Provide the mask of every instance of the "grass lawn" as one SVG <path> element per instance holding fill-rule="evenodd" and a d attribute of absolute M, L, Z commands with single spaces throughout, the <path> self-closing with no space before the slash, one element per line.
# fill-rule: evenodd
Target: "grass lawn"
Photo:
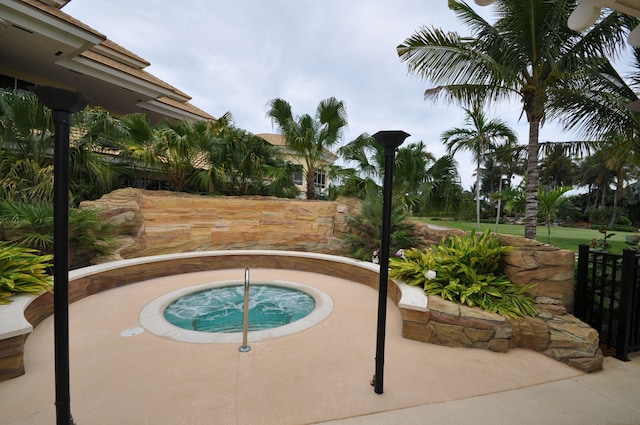
<path fill-rule="evenodd" d="M 563 227 L 551 227 L 551 245 L 564 249 L 571 250 L 577 253 L 579 244 L 589 244 L 592 239 L 602 239 L 603 235 L 596 230 L 590 229 Z M 456 228 L 468 231 L 476 228 L 476 222 L 462 221 L 451 221 L 433 220 L 429 218 L 421 217 L 413 217 L 418 221 L 439 226 Z M 636 234 L 631 232 L 622 232 L 614 231 L 615 235 L 608 239 L 611 245 L 610 252 L 621 253 L 622 249 L 631 247 L 625 241 L 625 236 Z M 513 224 L 498 224 L 498 233 L 524 236 L 524 226 Z M 537 240 L 543 243 L 547 243 L 547 227 L 541 224 L 537 229 Z M 494 229 L 495 224 L 481 223 L 481 230 Z"/>

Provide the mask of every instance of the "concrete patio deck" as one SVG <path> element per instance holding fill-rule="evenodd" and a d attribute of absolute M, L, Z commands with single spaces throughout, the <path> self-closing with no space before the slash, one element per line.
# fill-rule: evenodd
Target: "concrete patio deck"
<path fill-rule="evenodd" d="M 311 285 L 331 295 L 335 308 L 325 321 L 298 333 L 260 342 L 249 342 L 252 351 L 240 353 L 237 344 L 198 344 L 170 341 L 147 332 L 125 337 L 122 332 L 139 326 L 138 316 L 143 307 L 156 298 L 177 288 L 218 280 L 242 280 L 244 270 L 237 269 L 185 274 L 149 280 L 100 293 L 78 301 L 70 305 L 71 361 L 71 408 L 76 424 L 173 424 L 276 425 L 321 423 L 334 424 L 458 424 L 463 422 L 502 424 L 527 423 L 564 424 L 640 424 L 640 360 L 624 363 L 607 358 L 604 371 L 589 376 L 534 351 L 515 349 L 507 353 L 494 353 L 483 350 L 442 347 L 401 338 L 400 312 L 391 302 L 388 306 L 384 395 L 376 395 L 369 383 L 374 370 L 377 304 L 377 292 L 367 286 L 321 274 L 286 270 L 252 269 L 251 278 L 289 280 Z M 42 322 L 27 340 L 25 354 L 26 375 L 0 384 L 0 422 L 4 425 L 55 424 L 53 350 L 53 317 Z"/>

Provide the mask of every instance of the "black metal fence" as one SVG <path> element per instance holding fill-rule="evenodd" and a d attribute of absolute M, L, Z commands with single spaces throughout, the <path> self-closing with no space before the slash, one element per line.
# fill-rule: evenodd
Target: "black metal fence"
<path fill-rule="evenodd" d="M 640 276 L 639 267 L 640 255 L 636 250 L 630 249 L 623 250 L 623 254 L 615 254 L 590 249 L 589 245 L 580 245 L 576 278 L 576 285 L 574 311 L 575 316 L 591 326 L 599 332 L 601 344 L 608 349 L 615 349 L 615 357 L 621 360 L 627 361 L 629 352 L 640 351 Z"/>

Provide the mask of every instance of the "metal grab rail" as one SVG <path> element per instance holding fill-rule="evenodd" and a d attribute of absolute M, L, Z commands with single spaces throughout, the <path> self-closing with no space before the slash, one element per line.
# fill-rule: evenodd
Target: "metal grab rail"
<path fill-rule="evenodd" d="M 249 314 L 249 278 L 250 274 L 248 266 L 245 270 L 244 289 L 243 327 L 243 341 L 242 346 L 238 347 L 240 352 L 248 352 L 251 348 L 248 344 L 248 336 Z"/>

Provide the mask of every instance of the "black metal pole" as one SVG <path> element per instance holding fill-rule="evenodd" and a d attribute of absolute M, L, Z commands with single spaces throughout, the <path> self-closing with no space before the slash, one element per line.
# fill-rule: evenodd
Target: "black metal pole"
<path fill-rule="evenodd" d="M 55 347 L 56 402 L 56 412 L 57 424 L 71 424 L 70 395 L 69 350 L 69 318 L 68 305 L 69 301 L 68 280 L 68 210 L 69 198 L 68 194 L 69 162 L 69 130 L 71 113 L 64 111 L 53 111 L 53 118 L 55 127 L 54 168 L 54 321 Z"/>
<path fill-rule="evenodd" d="M 383 194 L 383 209 L 381 243 L 380 261 L 378 309 L 376 349 L 374 384 L 374 392 L 382 395 L 384 382 L 384 366 L 386 323 L 386 315 L 388 284 L 388 271 L 391 225 L 392 197 L 393 176 L 395 153 L 395 149 L 410 135 L 402 131 L 380 131 L 373 136 L 384 149 L 385 164 L 384 169 Z"/>
<path fill-rule="evenodd" d="M 69 329 L 69 285 L 68 260 L 69 176 L 69 146 L 71 118 L 71 113 L 79 111 L 91 101 L 85 95 L 55 88 L 43 86 L 30 87 L 43 104 L 51 109 L 54 126 L 54 191 L 53 195 L 54 209 L 54 257 L 53 261 L 54 297 L 54 328 L 56 425 L 70 425 L 74 423 L 72 418 L 70 404 Z"/>
<path fill-rule="evenodd" d="M 587 320 L 586 314 L 587 294 L 587 290 L 588 268 L 590 252 L 590 246 L 586 244 L 579 244 L 579 253 L 577 265 L 576 283 L 576 287 L 573 314 L 578 318 L 586 322 Z"/>
<path fill-rule="evenodd" d="M 623 250 L 622 259 L 622 265 L 618 324 L 615 347 L 616 349 L 616 358 L 623 361 L 630 361 L 628 356 L 630 347 L 633 312 L 634 300 L 634 286 L 637 281 L 636 275 L 636 271 L 638 261 L 637 256 L 638 252 L 634 249 L 627 248 Z"/>

